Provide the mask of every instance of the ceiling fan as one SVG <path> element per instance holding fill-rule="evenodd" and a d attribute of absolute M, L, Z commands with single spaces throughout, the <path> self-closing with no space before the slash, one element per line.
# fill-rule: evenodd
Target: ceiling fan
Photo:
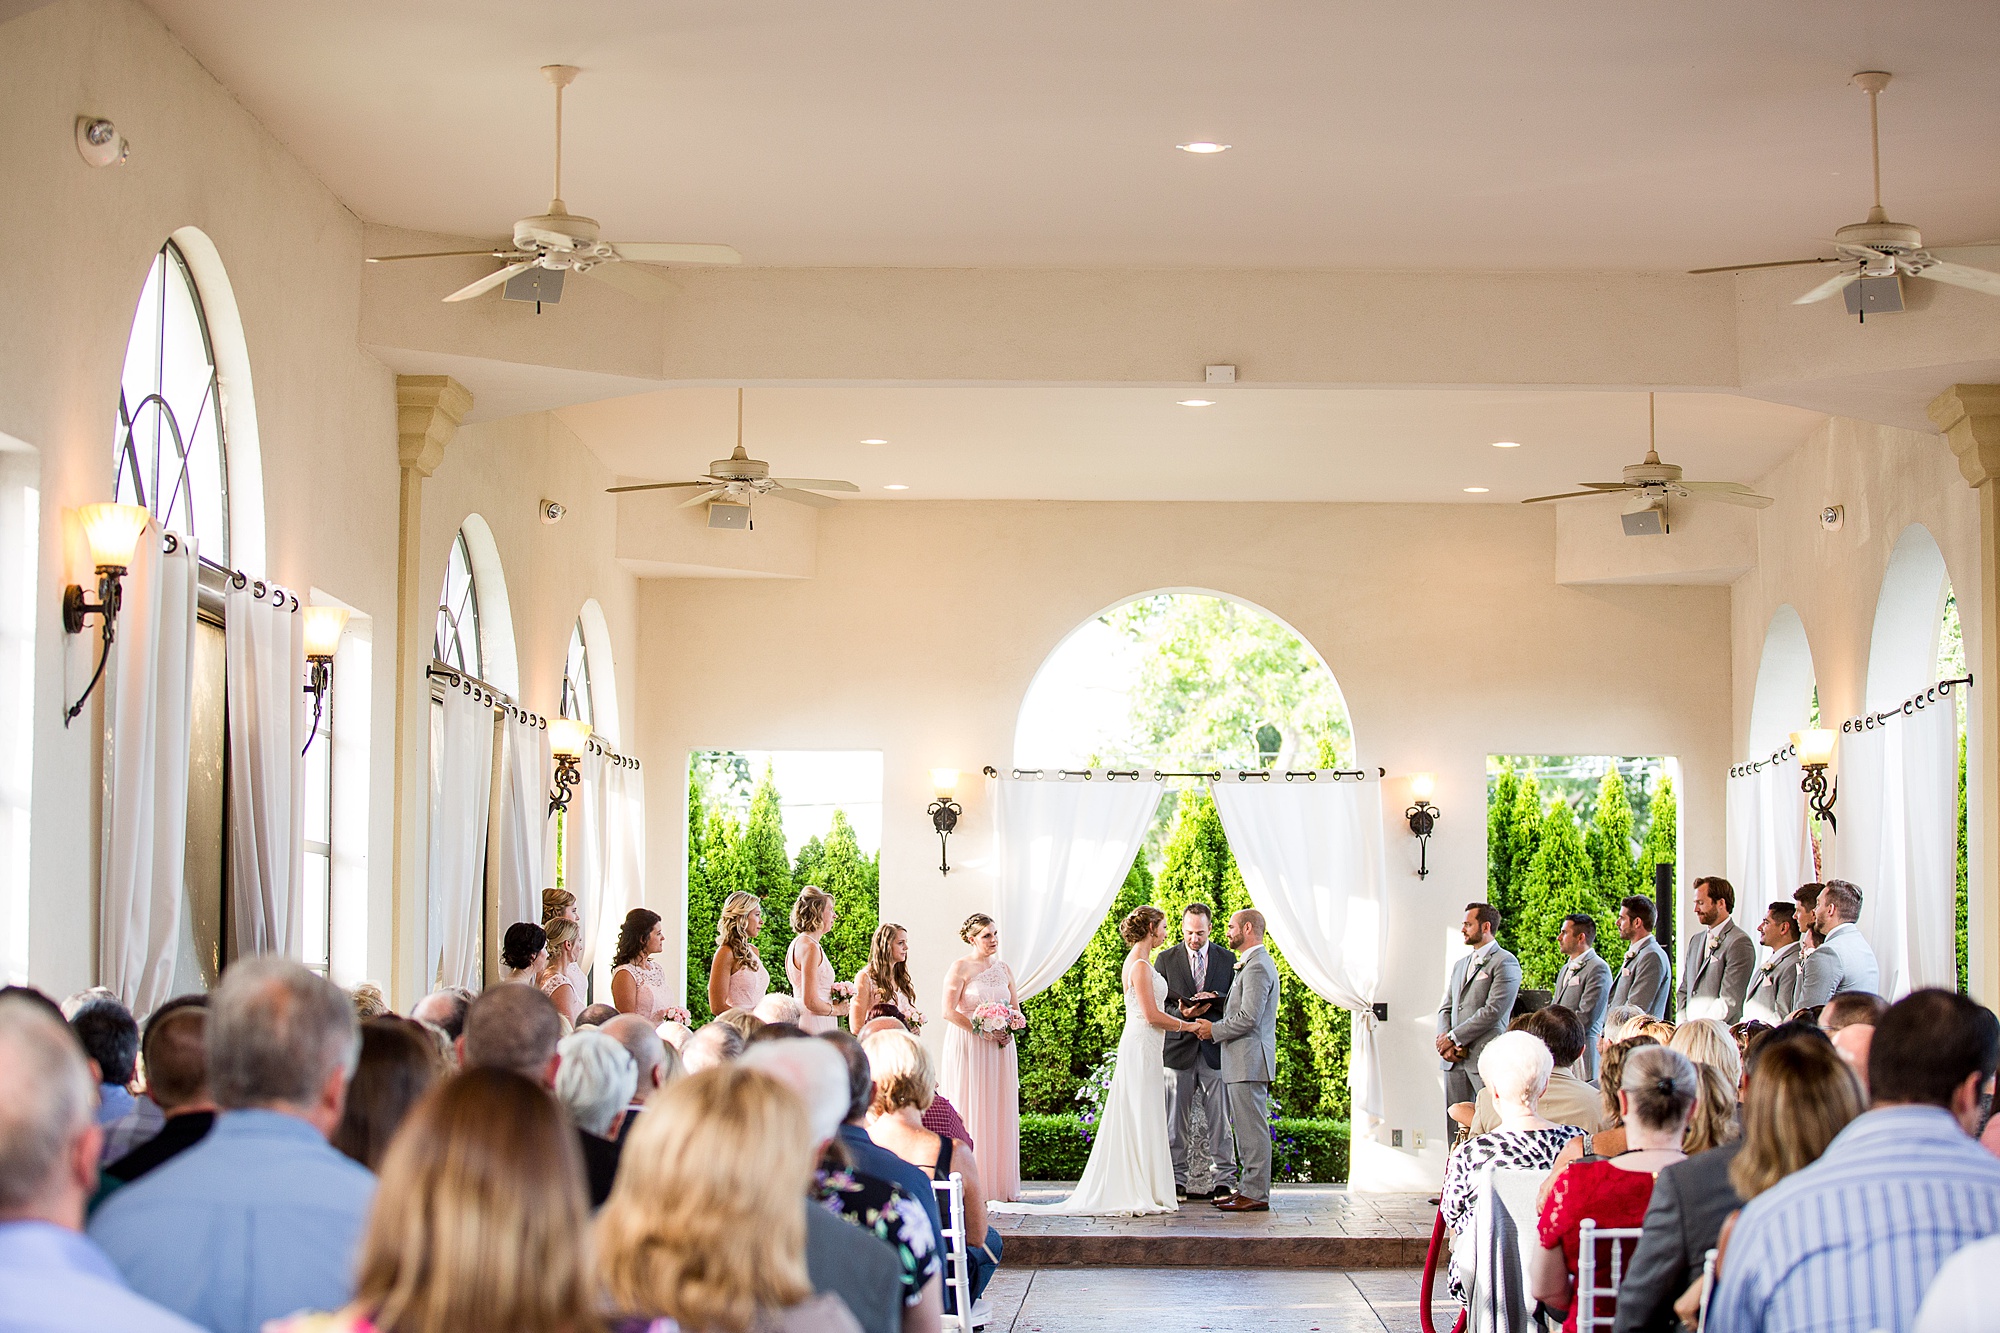
<path fill-rule="evenodd" d="M 677 507 L 689 508 L 708 503 L 729 503 L 748 506 L 754 497 L 769 496 L 817 508 L 835 508 L 837 503 L 815 491 L 858 492 L 860 488 L 850 481 L 825 479 L 771 477 L 766 461 L 749 458 L 743 443 L 743 390 L 739 388 L 737 396 L 737 444 L 729 458 L 713 461 L 705 477 L 695 481 L 632 484 L 608 488 L 608 494 L 676 488 L 698 488 L 692 496 Z"/>
<path fill-rule="evenodd" d="M 530 298 L 550 302 L 560 298 L 560 277 L 567 271 L 592 277 L 639 297 L 659 297 L 674 290 L 664 275 L 641 264 L 738 264 L 742 257 L 733 247 L 716 244 L 649 242 L 609 242 L 600 239 L 597 220 L 569 213 L 561 197 L 563 89 L 578 75 L 578 66 L 548 65 L 540 71 L 554 87 L 556 97 L 554 194 L 547 213 L 515 222 L 511 241 L 485 249 L 367 257 L 367 263 L 452 257 L 486 256 L 504 262 L 500 269 L 442 298 L 447 302 L 464 301 L 480 295 L 530 270 L 539 269 L 555 274 L 555 282 L 540 287 Z"/>
<path fill-rule="evenodd" d="M 1877 98 L 1892 78 L 1886 71 L 1863 71 L 1852 79 L 1869 97 L 1874 190 L 1874 202 L 1865 221 L 1838 228 L 1831 240 L 1823 242 L 1841 257 L 1837 259 L 1820 258 L 1722 266 L 1689 271 L 1694 274 L 1825 264 L 1847 264 L 1846 270 L 1811 289 L 1792 303 L 1801 305 L 1826 300 L 1863 278 L 1891 278 L 1900 274 L 1938 281 L 2000 297 L 2000 273 L 1945 261 L 1925 247 L 1918 227 L 1889 220 L 1881 201 L 1881 176 Z"/>
<path fill-rule="evenodd" d="M 1535 497 L 1522 501 L 1531 504 L 1576 497 L 1624 492 L 1645 492 L 1649 500 L 1663 502 L 1668 495 L 1683 499 L 1710 500 L 1760 510 L 1774 503 L 1772 498 L 1757 493 L 1743 483 L 1684 481 L 1681 466 L 1661 462 L 1656 449 L 1655 395 L 1648 392 L 1649 446 L 1644 462 L 1623 467 L 1621 482 L 1578 482 L 1586 490 Z"/>

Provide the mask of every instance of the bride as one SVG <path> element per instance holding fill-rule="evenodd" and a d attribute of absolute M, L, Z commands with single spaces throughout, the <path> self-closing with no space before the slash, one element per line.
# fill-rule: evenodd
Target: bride
<path fill-rule="evenodd" d="M 1163 1012 L 1168 983 L 1151 964 L 1152 955 L 1166 940 L 1166 923 L 1161 909 L 1148 905 L 1134 910 L 1120 924 L 1120 935 L 1131 947 L 1123 971 L 1126 1017 L 1112 1082 L 1102 1110 L 1089 1160 L 1075 1192 L 1066 1200 L 1049 1205 L 989 1205 L 990 1211 L 1072 1214 L 1139 1214 L 1177 1211 L 1177 1204 L 1166 1122 L 1163 1050 L 1165 1032 L 1195 1032 L 1196 1025 Z"/>

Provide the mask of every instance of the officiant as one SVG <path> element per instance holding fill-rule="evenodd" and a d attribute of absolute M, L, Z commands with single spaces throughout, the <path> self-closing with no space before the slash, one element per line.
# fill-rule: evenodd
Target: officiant
<path fill-rule="evenodd" d="M 1237 1177 L 1218 1044 L 1187 1033 L 1167 1033 L 1162 1051 L 1166 1077 L 1169 1146 L 1177 1195 L 1181 1198 L 1223 1198 L 1233 1192 Z M 1181 942 L 1159 951 L 1153 964 L 1168 984 L 1166 1011 L 1183 1019 L 1218 1018 L 1224 1013 L 1237 959 L 1229 949 L 1211 941 L 1213 915 L 1209 906 L 1197 901 L 1186 908 L 1181 919 Z M 1192 1109 L 1198 1099 L 1204 1110 L 1209 1153 L 1215 1169 L 1211 1189 L 1191 1196 L 1187 1188 L 1188 1139 Z"/>

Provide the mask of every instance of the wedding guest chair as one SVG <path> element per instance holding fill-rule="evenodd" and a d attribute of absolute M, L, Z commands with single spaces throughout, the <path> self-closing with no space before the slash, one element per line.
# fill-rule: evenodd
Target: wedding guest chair
<path fill-rule="evenodd" d="M 973 1320 L 974 1304 L 971 1292 L 971 1264 L 966 1229 L 962 1175 L 953 1171 L 947 1181 L 932 1181 L 933 1189 L 937 1196 L 943 1233 L 940 1239 L 941 1253 L 945 1263 L 944 1284 L 954 1295 L 955 1312 L 942 1315 L 942 1328 L 951 1333 L 970 1333 L 975 1326 Z"/>
<path fill-rule="evenodd" d="M 1535 1198 L 1545 1172 L 1489 1166 L 1481 1169 L 1469 1255 L 1453 1255 L 1453 1263 L 1470 1275 L 1466 1328 L 1471 1333 L 1515 1333 L 1530 1326 L 1535 1308 L 1527 1279 L 1527 1246 L 1537 1244 Z"/>
<path fill-rule="evenodd" d="M 1609 1329 L 1614 1325 L 1617 1298 L 1625 1268 L 1643 1233 L 1641 1228 L 1602 1228 L 1586 1217 L 1580 1224 L 1578 1269 L 1576 1295 L 1576 1333 L 1594 1333 L 1599 1329 Z M 1608 1246 L 1608 1265 L 1598 1264 L 1599 1246 Z M 1608 1272 L 1608 1281 L 1601 1286 L 1598 1280 Z"/>

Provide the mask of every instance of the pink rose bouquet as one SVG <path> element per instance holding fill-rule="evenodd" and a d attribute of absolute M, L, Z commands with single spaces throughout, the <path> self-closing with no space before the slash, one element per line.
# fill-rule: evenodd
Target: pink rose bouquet
<path fill-rule="evenodd" d="M 1025 1016 L 1020 1010 L 1004 1004 L 990 1003 L 977 1007 L 970 1016 L 974 1030 L 984 1035 L 994 1035 L 1023 1029 L 1026 1025 Z"/>
<path fill-rule="evenodd" d="M 692 1018 L 690 1012 L 684 1007 L 669 1005 L 663 1008 L 660 1013 L 660 1021 L 677 1023 L 684 1027 L 692 1028 Z"/>
<path fill-rule="evenodd" d="M 856 991 L 856 985 L 851 982 L 837 981 L 831 984 L 830 991 L 831 997 L 835 1000 L 845 1002 L 853 1001 Z"/>

